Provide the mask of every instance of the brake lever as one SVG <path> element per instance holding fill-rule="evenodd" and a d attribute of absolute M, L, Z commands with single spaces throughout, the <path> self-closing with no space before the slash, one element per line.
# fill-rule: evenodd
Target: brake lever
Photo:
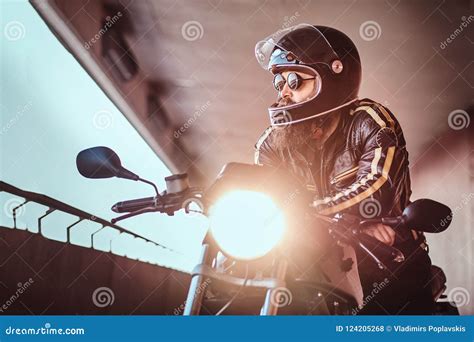
<path fill-rule="evenodd" d="M 352 221 L 344 222 L 340 216 L 332 219 L 332 224 L 330 228 L 330 234 L 339 241 L 348 245 L 352 245 L 354 247 L 358 247 L 367 254 L 370 258 L 374 260 L 380 269 L 388 269 L 388 268 L 381 259 L 389 259 L 398 262 L 403 262 L 405 258 L 402 252 L 398 249 L 394 247 L 386 245 L 371 236 L 364 234 L 362 229 L 357 228 L 355 229 L 349 227 L 356 223 Z"/>
<path fill-rule="evenodd" d="M 379 269 L 384 270 L 388 270 L 388 268 L 375 254 L 371 252 L 369 248 L 366 247 L 363 243 L 359 241 L 358 244 L 359 247 L 370 257 L 375 261 Z"/>
<path fill-rule="evenodd" d="M 379 269 L 383 269 L 388 270 L 388 268 L 385 264 L 372 250 L 373 248 L 368 247 L 365 243 L 361 241 L 355 232 L 351 231 L 350 236 L 348 236 L 336 229 L 337 230 L 331 230 L 331 234 L 338 236 L 337 240 L 348 245 L 352 246 L 356 248 L 358 247 L 372 259 L 374 260 L 377 265 Z M 366 237 L 371 238 L 370 235 Z"/>
<path fill-rule="evenodd" d="M 111 223 L 114 224 L 119 221 L 126 219 L 142 214 L 150 212 L 154 212 L 159 211 L 159 208 L 152 206 L 154 207 L 148 207 L 144 208 L 131 212 L 128 213 L 115 218 L 111 219 Z"/>
<path fill-rule="evenodd" d="M 382 258 L 386 259 L 390 259 L 394 261 L 399 263 L 404 261 L 405 257 L 403 253 L 398 249 L 392 246 L 387 245 L 383 243 L 371 236 L 361 233 L 359 233 L 357 237 L 358 243 L 363 245 L 371 250 L 373 254 L 378 253 Z"/>

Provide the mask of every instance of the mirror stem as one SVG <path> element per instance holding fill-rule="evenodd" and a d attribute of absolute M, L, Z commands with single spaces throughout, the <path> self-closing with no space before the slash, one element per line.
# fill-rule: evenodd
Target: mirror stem
<path fill-rule="evenodd" d="M 141 178 L 138 178 L 138 181 L 140 181 L 144 183 L 146 183 L 154 187 L 156 194 L 157 198 L 160 198 L 161 197 L 158 190 L 157 186 L 152 182 Z"/>

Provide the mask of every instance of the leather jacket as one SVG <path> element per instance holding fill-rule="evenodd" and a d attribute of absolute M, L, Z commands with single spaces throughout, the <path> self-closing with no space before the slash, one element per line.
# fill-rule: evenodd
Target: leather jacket
<path fill-rule="evenodd" d="M 320 148 L 311 145 L 311 141 L 302 151 L 289 146 L 283 150 L 275 148 L 272 143 L 272 132 L 278 128 L 268 127 L 255 145 L 255 163 L 275 167 L 283 167 L 297 177 L 310 192 L 314 193 L 314 201 L 312 205 L 319 214 L 330 215 L 339 212 L 345 212 L 366 218 L 399 215 L 408 204 L 411 193 L 408 154 L 402 130 L 394 115 L 384 106 L 369 99 L 362 99 L 345 108 L 335 131 Z"/>

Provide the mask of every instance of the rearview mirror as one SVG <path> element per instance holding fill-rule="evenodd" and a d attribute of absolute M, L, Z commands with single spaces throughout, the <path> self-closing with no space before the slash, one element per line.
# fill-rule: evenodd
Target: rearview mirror
<path fill-rule="evenodd" d="M 443 204 L 429 199 L 419 199 L 408 205 L 403 212 L 402 217 L 403 223 L 406 227 L 417 230 L 430 233 L 438 233 L 447 229 L 451 222 L 453 214 L 450 208 Z"/>
<path fill-rule="evenodd" d="M 77 156 L 76 161 L 77 169 L 81 175 L 87 178 L 107 178 L 116 177 L 134 180 L 139 180 L 139 176 L 128 170 L 122 166 L 119 156 L 110 148 L 102 146 L 98 146 L 81 151 Z"/>

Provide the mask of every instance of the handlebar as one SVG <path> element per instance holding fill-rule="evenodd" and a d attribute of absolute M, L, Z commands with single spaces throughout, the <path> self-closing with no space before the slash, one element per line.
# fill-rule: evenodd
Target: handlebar
<path fill-rule="evenodd" d="M 140 199 L 129 200 L 118 202 L 112 206 L 111 210 L 115 212 L 116 213 L 122 213 L 131 212 L 142 209 L 147 207 L 151 207 L 156 206 L 158 199 L 157 195 L 153 197 L 139 198 Z"/>
<path fill-rule="evenodd" d="M 202 196 L 203 189 L 198 187 L 191 187 L 179 192 L 169 193 L 165 191 L 156 196 L 118 202 L 112 206 L 111 210 L 117 213 L 127 213 L 111 220 L 115 222 L 145 213 L 154 212 L 164 213 L 171 216 L 178 210 L 183 209 L 188 213 L 189 205 L 193 202 L 200 203 L 203 208 L 202 212 L 204 213 L 203 201 Z"/>
<path fill-rule="evenodd" d="M 359 221 L 355 216 L 338 214 L 332 218 L 330 228 L 330 234 L 339 241 L 360 249 L 376 262 L 380 269 L 388 269 L 384 261 L 404 262 L 405 258 L 404 254 L 397 248 L 387 245 L 368 235 L 363 234 L 364 228 L 371 224 L 378 223 L 386 224 L 393 227 L 400 225 L 400 220 L 397 218 L 374 219 Z"/>

